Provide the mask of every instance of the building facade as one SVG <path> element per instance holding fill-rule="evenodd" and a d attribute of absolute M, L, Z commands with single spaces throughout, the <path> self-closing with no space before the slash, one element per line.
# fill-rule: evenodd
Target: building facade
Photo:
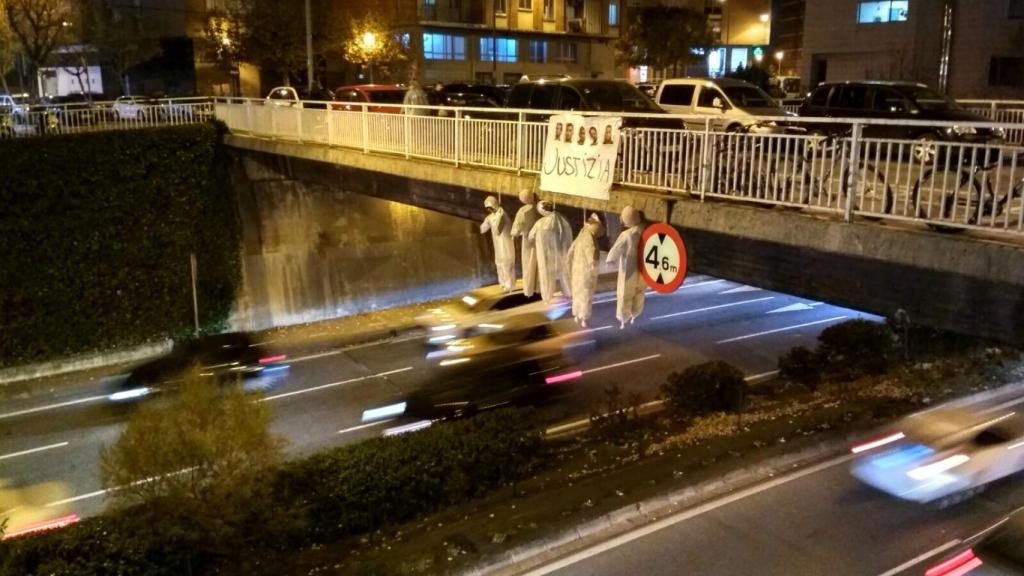
<path fill-rule="evenodd" d="M 810 87 L 822 81 L 866 79 L 915 81 L 925 83 L 958 98 L 1024 98 L 1024 0 L 896 0 L 876 1 L 854 0 L 814 0 L 805 4 L 802 75 Z"/>

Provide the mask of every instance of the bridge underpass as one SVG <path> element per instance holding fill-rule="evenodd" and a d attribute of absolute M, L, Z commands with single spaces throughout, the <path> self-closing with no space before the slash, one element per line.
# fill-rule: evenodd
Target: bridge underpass
<path fill-rule="evenodd" d="M 545 192 L 541 196 L 554 200 L 578 231 L 584 210 L 616 213 L 629 204 L 641 209 L 650 220 L 670 222 L 679 228 L 687 245 L 692 271 L 887 316 L 903 309 L 914 322 L 1015 343 L 1024 342 L 1024 248 L 1011 238 L 987 237 L 982 233 L 942 234 L 914 224 L 856 219 L 850 222 L 826 214 L 717 201 L 704 201 L 686 196 L 615 187 L 608 202 Z M 373 155 L 350 149 L 229 134 L 226 138 L 251 178 L 273 177 L 306 182 L 412 205 L 472 220 L 483 219 L 483 197 L 500 193 L 506 210 L 513 213 L 520 206 L 514 194 L 521 188 L 536 188 L 536 176 L 385 155 Z M 617 231 L 617 217 L 609 218 L 611 233 Z"/>

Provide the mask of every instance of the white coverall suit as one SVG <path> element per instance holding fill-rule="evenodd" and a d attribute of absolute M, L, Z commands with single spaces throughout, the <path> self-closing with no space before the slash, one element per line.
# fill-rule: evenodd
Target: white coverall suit
<path fill-rule="evenodd" d="M 568 280 L 567 255 L 572 242 L 571 227 L 568 221 L 555 211 L 548 212 L 541 207 L 540 213 L 545 215 L 535 224 L 528 237 L 534 244 L 537 259 L 539 286 L 542 299 L 548 303 L 552 302 L 559 283 L 562 293 L 567 297 L 571 297 L 571 287 Z"/>
<path fill-rule="evenodd" d="M 638 253 L 643 227 L 635 213 L 629 215 L 634 218 L 625 217 L 631 208 L 627 207 L 623 212 L 623 222 L 631 227 L 622 231 L 609 251 L 606 261 L 610 263 L 616 263 L 618 268 L 616 316 L 624 329 L 626 322 L 631 323 L 642 311 L 644 306 L 646 285 L 639 270 Z"/>
<path fill-rule="evenodd" d="M 507 292 L 511 292 L 514 288 L 516 278 L 515 265 L 515 246 L 511 234 L 511 224 L 510 220 L 502 208 L 493 197 L 488 197 L 486 205 L 494 210 L 484 220 L 480 227 L 481 234 L 491 231 L 493 244 L 495 263 L 498 279 L 498 284 Z M 493 206 L 489 203 L 493 199 Z"/>
<path fill-rule="evenodd" d="M 600 253 L 597 242 L 597 238 L 603 235 L 603 228 L 599 220 L 591 220 L 586 223 L 569 249 L 568 262 L 572 294 L 572 310 L 573 316 L 584 328 L 592 314 L 592 306 L 598 280 L 598 268 Z"/>
<path fill-rule="evenodd" d="M 538 264 L 533 242 L 528 238 L 536 222 L 541 218 L 533 201 L 525 204 L 519 209 L 512 223 L 511 232 L 512 237 L 522 237 L 521 244 L 522 273 L 523 277 L 523 294 L 528 297 L 533 295 L 537 290 L 537 284 Z M 527 192 L 527 199 L 532 200 L 532 193 Z M 520 194 L 520 199 L 523 200 L 524 194 Z"/>

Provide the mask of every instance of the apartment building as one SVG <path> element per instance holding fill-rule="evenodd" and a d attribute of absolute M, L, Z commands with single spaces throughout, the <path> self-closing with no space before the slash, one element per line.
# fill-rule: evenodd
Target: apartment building
<path fill-rule="evenodd" d="M 940 89 L 957 98 L 1024 98 L 1024 0 L 814 0 L 806 3 L 803 36 L 803 76 L 811 86 L 826 80 L 867 79 L 919 81 Z"/>

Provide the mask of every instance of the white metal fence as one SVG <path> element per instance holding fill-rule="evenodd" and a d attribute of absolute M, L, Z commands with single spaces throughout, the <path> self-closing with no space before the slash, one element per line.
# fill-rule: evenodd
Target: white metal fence
<path fill-rule="evenodd" d="M 157 99 L 144 103 L 106 102 L 0 107 L 0 138 L 15 138 L 109 130 L 133 129 L 158 126 L 189 124 L 207 121 L 213 117 L 213 102 L 208 98 Z"/>
<path fill-rule="evenodd" d="M 939 124 L 932 122 L 777 118 L 767 133 L 725 133 L 712 131 L 709 118 L 700 117 L 704 130 L 685 129 L 687 118 L 692 126 L 696 117 L 631 114 L 604 114 L 623 116 L 622 144 L 615 179 L 617 185 L 675 193 L 705 200 L 709 198 L 840 214 L 843 218 L 919 222 L 941 231 L 976 229 L 1018 234 L 1024 232 L 1024 148 L 980 136 L 988 131 L 1019 129 L 1023 126 L 999 123 Z M 440 117 L 437 107 L 407 107 L 404 114 L 376 112 L 365 106 L 315 102 L 293 107 L 266 106 L 262 100 L 217 99 L 214 112 L 233 132 L 254 136 L 330 146 L 523 173 L 540 173 L 549 111 L 463 108 Z M 970 141 L 927 137 L 905 139 L 864 136 L 883 128 L 927 127 L 929 134 L 971 134 Z M 678 128 L 644 128 L 653 121 L 663 122 L 678 118 Z"/>

